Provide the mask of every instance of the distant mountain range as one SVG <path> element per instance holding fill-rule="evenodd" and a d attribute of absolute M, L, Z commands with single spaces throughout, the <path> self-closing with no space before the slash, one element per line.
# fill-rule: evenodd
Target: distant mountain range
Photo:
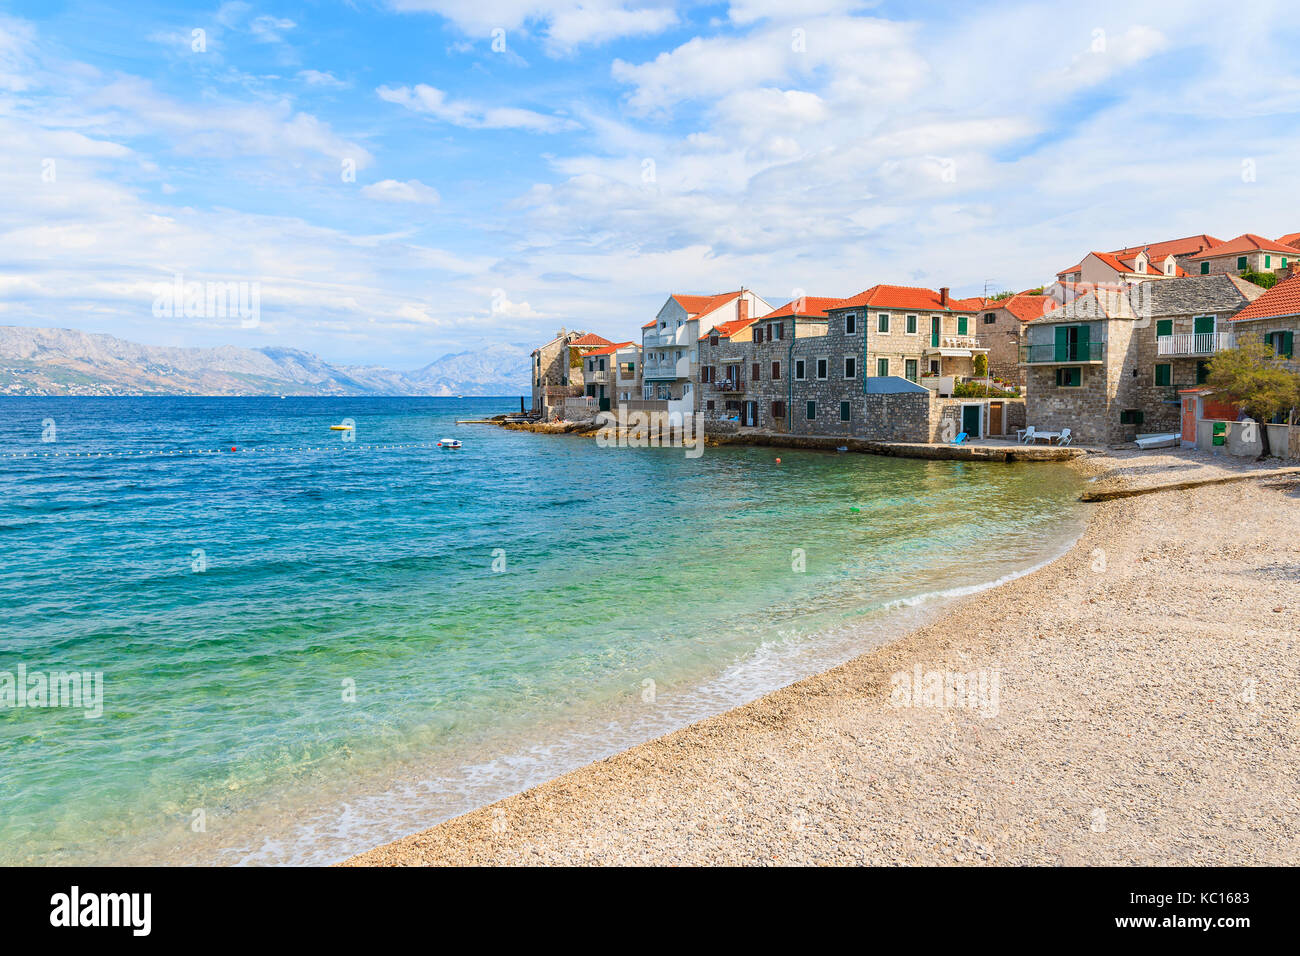
<path fill-rule="evenodd" d="M 520 345 L 495 345 L 479 350 L 445 355 L 416 371 L 402 372 L 376 366 L 333 365 L 308 352 L 287 348 L 248 349 L 231 346 L 200 348 L 143 346 L 108 335 L 71 330 L 0 326 L 0 395 L 379 395 L 438 396 L 479 395 L 510 396 L 528 393 L 530 349 Z"/>

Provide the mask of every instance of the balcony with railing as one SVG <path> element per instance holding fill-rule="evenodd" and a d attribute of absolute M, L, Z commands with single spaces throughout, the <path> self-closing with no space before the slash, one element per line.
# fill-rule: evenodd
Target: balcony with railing
<path fill-rule="evenodd" d="M 1099 363 L 1103 361 L 1106 343 L 1102 341 L 1032 344 L 1022 346 L 1020 363 L 1031 365 L 1075 364 Z"/>
<path fill-rule="evenodd" d="M 643 380 L 662 379 L 673 379 L 686 378 L 690 376 L 690 360 L 686 356 L 680 359 L 657 361 L 645 360 L 642 371 Z"/>
<path fill-rule="evenodd" d="M 1201 333 L 1182 333 L 1157 336 L 1157 356 L 1195 356 L 1210 355 L 1223 350 L 1236 348 L 1235 333 L 1216 331 Z"/>
<path fill-rule="evenodd" d="M 932 336 L 926 352 L 945 350 L 988 351 L 987 346 L 981 345 L 977 337 L 973 335 L 948 335 L 938 337 L 938 344 L 933 344 L 936 340 Z"/>
<path fill-rule="evenodd" d="M 708 383 L 709 386 L 713 391 L 727 393 L 736 393 L 745 391 L 745 380 L 742 378 L 725 378 L 721 380 Z"/>
<path fill-rule="evenodd" d="M 607 385 L 611 384 L 611 374 L 608 370 L 601 371 L 590 371 L 585 374 L 584 379 L 587 384 Z"/>

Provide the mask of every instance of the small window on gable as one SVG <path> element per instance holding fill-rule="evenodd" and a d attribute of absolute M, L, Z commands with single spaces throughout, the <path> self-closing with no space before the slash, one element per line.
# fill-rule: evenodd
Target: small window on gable
<path fill-rule="evenodd" d="M 714 347 L 718 346 L 719 342 L 719 337 L 716 335 L 711 335 L 709 339 L 709 344 Z"/>

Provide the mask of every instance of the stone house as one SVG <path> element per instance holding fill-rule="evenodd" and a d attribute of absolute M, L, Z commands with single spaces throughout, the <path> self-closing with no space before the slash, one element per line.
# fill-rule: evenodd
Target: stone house
<path fill-rule="evenodd" d="M 1239 274 L 1249 271 L 1258 273 L 1283 272 L 1300 257 L 1300 251 L 1284 243 L 1249 233 L 1189 257 L 1191 267 L 1188 271 L 1195 275 Z"/>
<path fill-rule="evenodd" d="M 1023 390 L 1025 383 L 1025 372 L 1020 363 L 1020 353 L 1025 325 L 1058 307 L 1062 303 L 1051 295 L 1023 292 L 1005 298 L 982 300 L 976 326 L 976 335 L 981 347 L 987 349 L 989 375 L 998 380 L 1015 385 Z"/>
<path fill-rule="evenodd" d="M 550 418 L 550 408 L 562 404 L 566 399 L 582 397 L 585 392 L 584 368 L 582 358 L 587 352 L 613 345 L 610 341 L 594 334 L 561 328 L 556 337 L 530 354 L 532 365 L 532 411 Z"/>
<path fill-rule="evenodd" d="M 1290 370 L 1300 373 L 1300 356 L 1297 352 L 1295 342 L 1300 333 L 1300 274 L 1295 271 L 1293 266 L 1289 276 L 1261 295 L 1230 319 L 1229 326 L 1238 339 L 1251 335 L 1260 337 L 1273 348 L 1274 352 Z"/>
<path fill-rule="evenodd" d="M 1178 431 L 1180 424 L 1180 391 L 1205 380 L 1212 355 L 1235 344 L 1229 321 L 1264 290 L 1232 275 L 1185 277 L 1112 289 L 1097 289 L 1026 324 L 1021 360 L 1026 372 L 1026 421 L 1037 429 L 1058 432 L 1067 426 L 1080 442 L 1105 444 L 1130 441 L 1138 434 Z"/>

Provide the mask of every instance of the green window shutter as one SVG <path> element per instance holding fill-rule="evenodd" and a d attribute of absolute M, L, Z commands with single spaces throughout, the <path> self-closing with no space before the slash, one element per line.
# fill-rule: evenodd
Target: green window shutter
<path fill-rule="evenodd" d="M 1209 272 L 1210 265 L 1208 261 L 1203 261 L 1200 265 L 1200 273 L 1203 275 L 1208 274 Z"/>
<path fill-rule="evenodd" d="M 968 317 L 963 315 L 958 317 L 958 335 L 966 335 L 968 331 Z"/>
<path fill-rule="evenodd" d="M 1169 386 L 1171 383 L 1171 364 L 1157 364 L 1155 367 L 1155 384 L 1158 386 Z"/>
<path fill-rule="evenodd" d="M 1271 255 L 1265 255 L 1265 263 L 1264 261 L 1265 268 L 1271 268 Z"/>
<path fill-rule="evenodd" d="M 813 400 L 806 403 L 806 418 L 813 421 L 816 417 L 816 404 Z"/>
<path fill-rule="evenodd" d="M 1157 320 L 1157 337 L 1163 337 L 1172 335 L 1173 323 L 1173 319 Z"/>
<path fill-rule="evenodd" d="M 840 403 L 840 421 L 850 421 L 850 403 L 846 401 Z"/>
<path fill-rule="evenodd" d="M 1069 361 L 1068 350 L 1068 326 L 1055 326 L 1055 338 L 1054 361 Z"/>
<path fill-rule="evenodd" d="M 1293 355 L 1293 343 L 1294 335 L 1293 331 L 1286 331 L 1282 333 L 1282 349 L 1281 354 L 1285 357 L 1290 359 Z"/>
<path fill-rule="evenodd" d="M 1240 256 L 1237 260 L 1237 269 L 1245 271 L 1248 267 L 1248 260 L 1246 256 Z"/>
<path fill-rule="evenodd" d="M 1078 328 L 1077 344 L 1078 348 L 1076 360 L 1085 361 L 1089 360 L 1091 356 L 1089 349 L 1090 326 L 1081 324 Z"/>
<path fill-rule="evenodd" d="M 1198 316 L 1194 318 L 1194 334 L 1205 334 L 1214 332 L 1216 321 L 1214 316 Z"/>
<path fill-rule="evenodd" d="M 879 358 L 877 365 L 877 376 L 889 376 L 889 360 L 886 358 Z"/>

